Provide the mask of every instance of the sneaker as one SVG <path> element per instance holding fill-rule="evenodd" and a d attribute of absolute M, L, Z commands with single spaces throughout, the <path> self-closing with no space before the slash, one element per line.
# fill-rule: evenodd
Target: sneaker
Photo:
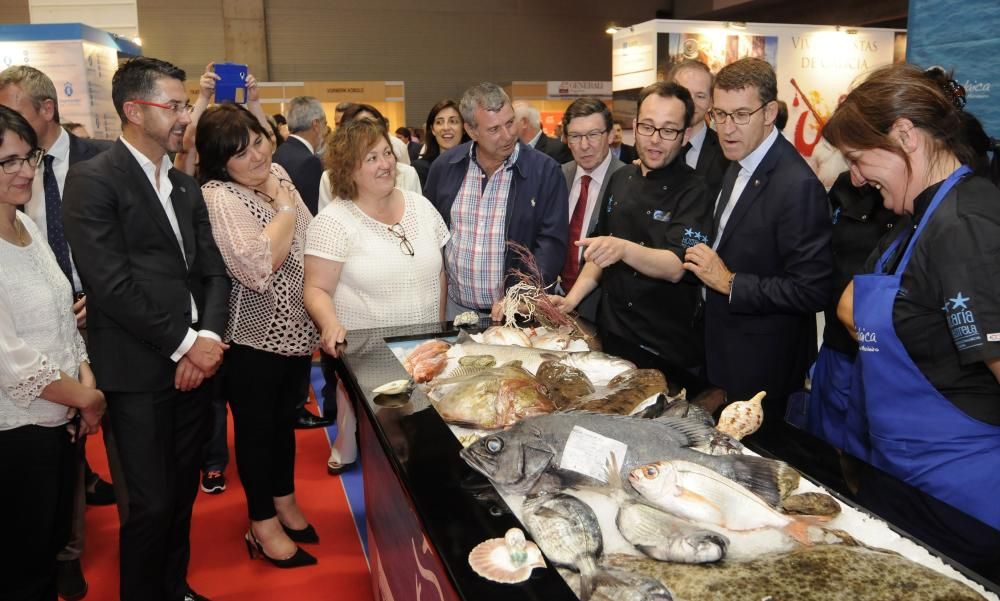
<path fill-rule="evenodd" d="M 218 494 L 226 490 L 226 480 L 223 472 L 216 470 L 213 470 L 203 473 L 201 481 L 201 490 L 206 493 L 211 494 Z"/>

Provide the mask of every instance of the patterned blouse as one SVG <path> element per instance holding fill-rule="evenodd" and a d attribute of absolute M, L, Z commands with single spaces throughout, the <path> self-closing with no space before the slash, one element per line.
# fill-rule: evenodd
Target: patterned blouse
<path fill-rule="evenodd" d="M 270 240 L 262 231 L 277 214 L 276 208 L 248 188 L 237 183 L 212 180 L 202 186 L 215 239 L 232 280 L 230 299 L 230 317 L 224 340 L 285 356 L 311 355 L 318 346 L 318 333 L 304 306 L 304 244 L 311 216 L 296 190 L 292 192 L 297 212 L 294 238 L 288 255 L 277 271 L 272 271 L 272 258 Z M 270 171 L 281 180 L 290 179 L 284 169 L 273 162 Z"/>

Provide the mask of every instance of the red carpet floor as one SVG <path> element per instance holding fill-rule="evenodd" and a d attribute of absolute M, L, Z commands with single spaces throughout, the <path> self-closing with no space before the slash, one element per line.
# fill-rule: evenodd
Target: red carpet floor
<path fill-rule="evenodd" d="M 319 559 L 319 565 L 283 571 L 259 559 L 250 561 L 242 537 L 248 526 L 244 495 L 232 460 L 227 470 L 227 490 L 218 496 L 200 493 L 195 505 L 192 532 L 192 558 L 188 581 L 195 590 L 215 601 L 315 600 L 366 601 L 373 599 L 368 566 L 340 480 L 325 473 L 330 444 L 323 429 L 297 431 L 296 493 L 300 506 L 320 534 L 321 544 L 304 546 Z M 118 598 L 118 524 L 116 507 L 87 508 L 87 537 L 83 566 L 90 588 L 87 601 L 112 601 Z M 92 468 L 106 478 L 109 472 L 102 438 L 98 435 L 89 438 L 87 452 Z M 232 429 L 230 421 L 230 451 L 232 456 Z"/>

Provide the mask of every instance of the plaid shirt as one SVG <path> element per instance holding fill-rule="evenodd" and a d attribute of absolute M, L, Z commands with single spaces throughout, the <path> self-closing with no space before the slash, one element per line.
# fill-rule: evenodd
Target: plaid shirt
<path fill-rule="evenodd" d="M 512 169 L 519 155 L 519 146 L 515 145 L 514 151 L 489 179 L 477 162 L 475 156 L 476 144 L 470 147 L 470 161 L 466 175 L 451 210 L 451 237 L 445 248 L 449 285 L 448 292 L 453 301 L 462 306 L 478 310 L 489 311 L 502 294 L 506 246 L 506 225 L 507 203 L 513 176 Z"/>

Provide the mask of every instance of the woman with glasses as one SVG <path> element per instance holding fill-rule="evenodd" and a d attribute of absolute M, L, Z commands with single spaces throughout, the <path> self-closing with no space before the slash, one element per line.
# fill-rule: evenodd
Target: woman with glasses
<path fill-rule="evenodd" d="M 313 221 L 309 228 L 306 251 L 305 304 L 321 333 L 321 347 L 336 358 L 349 330 L 438 322 L 444 320 L 446 285 L 441 251 L 450 236 L 437 210 L 422 196 L 395 188 L 396 161 L 385 128 L 379 123 L 365 119 L 356 119 L 336 130 L 328 150 L 327 161 L 331 188 L 336 197 Z M 338 434 L 327 466 L 331 473 L 338 473 L 355 461 L 357 453 L 354 411 L 341 385 L 338 389 L 337 414 Z"/>
<path fill-rule="evenodd" d="M 283 168 L 271 161 L 273 146 L 263 125 L 246 108 L 228 103 L 208 109 L 200 119 L 196 136 L 200 179 L 216 242 L 231 276 L 230 317 L 224 338 L 232 346 L 226 353 L 223 388 L 232 410 L 238 471 L 247 497 L 250 528 L 244 537 L 251 557 L 262 556 L 277 567 L 288 568 L 314 564 L 317 560 L 295 543 L 317 543 L 318 535 L 303 514 L 294 496 L 295 420 L 297 393 L 309 375 L 312 354 L 319 338 L 303 304 L 303 248 L 310 215 Z"/>
<path fill-rule="evenodd" d="M 56 556 L 69 537 L 74 485 L 74 437 L 96 432 L 105 409 L 104 395 L 97 387 L 72 310 L 72 288 L 35 224 L 19 208 L 30 200 L 36 169 L 44 156 L 31 125 L 18 113 L 0 105 L 0 459 L 0 480 L 8 489 L 0 497 L 0 515 L 7 516 L 5 534 L 16 546 L 5 562 L 5 576 L 0 583 L 0 598 L 11 600 L 56 600 Z"/>

